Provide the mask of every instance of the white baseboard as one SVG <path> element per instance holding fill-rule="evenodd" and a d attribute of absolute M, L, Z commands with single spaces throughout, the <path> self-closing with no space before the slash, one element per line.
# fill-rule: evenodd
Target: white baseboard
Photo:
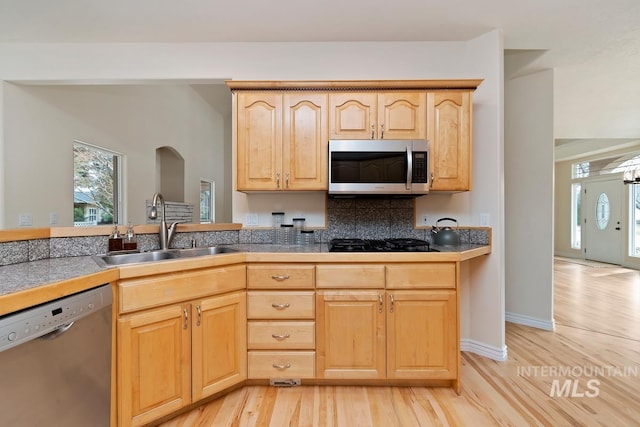
<path fill-rule="evenodd" d="M 507 360 L 507 349 L 506 345 L 501 348 L 493 346 L 488 345 L 477 341 L 469 339 L 461 339 L 460 344 L 460 350 L 474 353 L 494 360 L 503 362 Z"/>
<path fill-rule="evenodd" d="M 545 330 L 551 331 L 555 331 L 555 320 L 552 319 L 551 321 L 545 319 L 541 319 L 509 312 L 505 312 L 505 321 L 519 324 Z"/>
<path fill-rule="evenodd" d="M 569 258 L 584 259 L 584 254 L 582 251 L 578 250 L 574 250 L 572 251 L 555 251 L 553 255 L 555 256 Z"/>

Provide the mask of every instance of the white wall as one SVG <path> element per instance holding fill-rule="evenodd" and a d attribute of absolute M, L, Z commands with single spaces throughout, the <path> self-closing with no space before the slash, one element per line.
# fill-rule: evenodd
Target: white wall
<path fill-rule="evenodd" d="M 555 122 L 554 138 L 640 138 L 640 108 L 638 102 L 640 98 L 640 85 L 637 84 L 639 69 L 621 56 L 630 54 L 630 50 L 621 45 L 620 49 L 613 48 L 606 52 L 597 52 L 591 61 L 585 60 L 578 64 L 562 66 L 556 69 L 554 74 Z M 602 60 L 605 55 L 611 57 L 611 61 Z"/>
<path fill-rule="evenodd" d="M 185 160 L 184 200 L 179 200 L 195 205 L 195 215 L 199 215 L 199 178 L 215 179 L 219 186 L 224 186 L 224 121 L 216 109 L 202 98 L 198 91 L 211 90 L 200 87 L 195 89 L 188 85 L 138 85 L 28 86 L 5 83 L 5 154 L 9 160 L 5 165 L 5 173 L 11 180 L 5 191 L 5 228 L 17 228 L 19 213 L 32 213 L 34 226 L 49 226 L 49 212 L 57 213 L 59 225 L 71 226 L 73 222 L 73 141 L 77 140 L 121 153 L 124 157 L 123 217 L 120 222 L 146 223 L 145 200 L 150 199 L 158 187 L 155 149 L 162 146 L 173 146 Z M 216 217 L 225 217 L 221 210 Z M 230 93 L 223 87 L 226 92 L 230 103 Z"/>
<path fill-rule="evenodd" d="M 466 195 L 441 198 L 423 209 L 442 209 L 465 223 L 473 223 L 480 213 L 490 213 L 494 242 L 492 254 L 467 264 L 462 275 L 461 304 L 462 338 L 468 349 L 497 358 L 504 358 L 504 232 L 502 180 L 502 121 L 503 49 L 501 31 L 493 31 L 468 42 L 302 43 L 158 44 L 0 44 L 0 79 L 25 81 L 135 81 L 172 80 L 193 82 L 218 81 L 222 79 L 298 80 L 379 79 L 485 79 L 474 95 L 474 181 L 474 190 Z M 243 217 L 246 204 L 241 199 L 246 195 L 235 195 L 234 200 L 234 216 Z"/>
<path fill-rule="evenodd" d="M 553 163 L 553 70 L 549 70 L 505 81 L 505 212 L 507 212 L 505 231 L 506 239 L 505 252 L 506 270 L 506 320 L 552 330 L 553 326 Z"/>

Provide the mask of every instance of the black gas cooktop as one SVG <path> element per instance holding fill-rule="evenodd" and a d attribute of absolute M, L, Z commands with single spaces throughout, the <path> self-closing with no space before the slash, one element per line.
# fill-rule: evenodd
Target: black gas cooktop
<path fill-rule="evenodd" d="M 423 240 L 408 238 L 394 238 L 377 240 L 373 239 L 341 238 L 343 239 L 332 239 L 329 244 L 329 251 L 332 252 L 437 252 L 437 250 L 430 248 L 429 243 Z"/>

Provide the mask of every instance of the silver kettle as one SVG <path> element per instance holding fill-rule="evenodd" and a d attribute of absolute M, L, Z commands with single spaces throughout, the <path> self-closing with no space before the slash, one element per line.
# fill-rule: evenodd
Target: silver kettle
<path fill-rule="evenodd" d="M 457 220 L 452 218 L 442 218 L 436 221 L 436 225 L 431 229 L 432 236 L 432 240 L 435 245 L 446 246 L 451 246 L 458 245 L 460 242 L 459 235 L 457 230 L 458 226 Z M 456 227 L 455 231 L 452 227 L 447 226 L 443 227 L 439 227 L 438 224 L 442 221 L 451 221 L 456 223 Z"/>

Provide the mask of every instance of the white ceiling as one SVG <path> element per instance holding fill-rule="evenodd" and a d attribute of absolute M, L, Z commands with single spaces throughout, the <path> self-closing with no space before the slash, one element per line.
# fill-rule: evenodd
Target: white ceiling
<path fill-rule="evenodd" d="M 505 74 L 507 78 L 530 73 L 541 69 L 586 66 L 591 70 L 626 70 L 625 79 L 640 72 L 640 0 L 350 0 L 99 0 L 0 0 L 0 42 L 271 42 L 358 41 L 467 41 L 495 29 L 501 29 L 504 37 L 505 59 Z M 590 87 L 597 88 L 603 73 L 592 72 L 584 76 Z M 563 100 L 562 111 L 571 113 L 572 109 Z M 602 85 L 612 83 L 602 76 Z"/>
<path fill-rule="evenodd" d="M 227 1 L 205 0 L 0 0 L 0 42 L 234 42 L 391 41 L 465 41 L 497 28 L 503 29 L 505 50 L 541 50 L 546 52 L 536 59 L 537 65 L 547 67 L 580 62 L 583 58 L 601 54 L 614 47 L 637 55 L 640 51 L 640 0 L 630 0 L 393 0 L 237 0 Z"/>

